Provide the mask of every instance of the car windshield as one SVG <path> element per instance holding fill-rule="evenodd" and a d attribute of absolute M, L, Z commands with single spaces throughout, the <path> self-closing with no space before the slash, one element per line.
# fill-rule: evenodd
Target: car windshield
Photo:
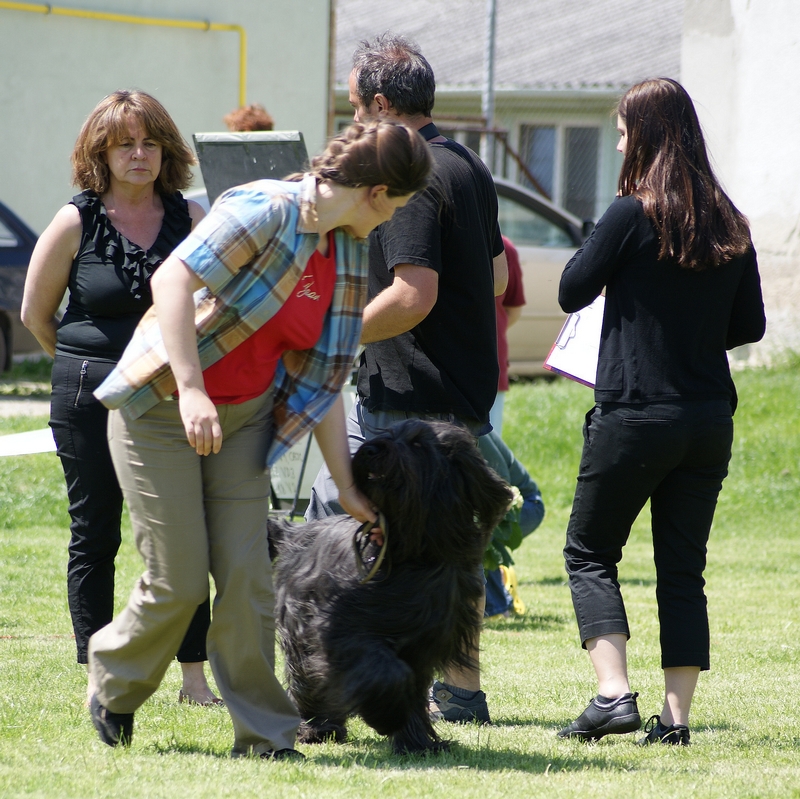
<path fill-rule="evenodd" d="M 518 246 L 535 246 L 553 248 L 575 248 L 572 239 L 568 233 L 534 211 L 509 198 L 499 196 L 499 221 L 502 232 Z"/>

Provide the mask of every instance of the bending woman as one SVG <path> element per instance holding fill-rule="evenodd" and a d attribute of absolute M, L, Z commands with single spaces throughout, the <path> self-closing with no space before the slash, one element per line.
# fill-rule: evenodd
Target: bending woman
<path fill-rule="evenodd" d="M 619 151 L 623 154 L 618 196 L 581 250 L 568 262 L 561 279 L 559 301 L 565 312 L 579 311 L 605 290 L 606 296 L 595 391 L 596 406 L 586 415 L 584 445 L 564 554 L 581 640 L 595 668 L 599 692 L 582 714 L 558 735 L 594 740 L 607 734 L 630 732 L 641 727 L 635 693 L 631 693 L 627 675 L 626 646 L 630 633 L 616 571 L 633 522 L 650 499 L 665 696 L 661 713 L 651 718 L 641 743 L 689 744 L 689 710 L 700 670 L 709 670 L 709 632 L 703 574 L 706 563 L 706 546 L 718 496 L 729 465 L 737 400 L 725 350 L 761 339 L 766 325 L 756 259 L 746 220 L 721 189 L 712 172 L 698 119 L 689 96 L 676 81 L 655 78 L 631 87 L 618 106 Z"/>
<path fill-rule="evenodd" d="M 274 674 L 274 599 L 266 532 L 270 465 L 311 427 L 334 474 L 344 509 L 359 520 L 375 519 L 374 512 L 353 484 L 340 391 L 350 376 L 360 336 L 361 316 L 366 297 L 367 235 L 426 184 L 431 160 L 423 138 L 409 128 L 384 122 L 353 126 L 335 138 L 297 182 L 262 180 L 229 190 L 153 278 L 154 308 L 144 317 L 118 366 L 95 394 L 110 408 L 109 444 L 146 569 L 122 613 L 90 640 L 89 660 L 97 691 L 91 702 L 91 715 L 102 741 L 112 746 L 131 741 L 134 711 L 156 690 L 200 599 L 210 570 L 217 588 L 208 641 L 210 664 L 234 725 L 233 755 L 292 756 L 299 716 Z"/>
<path fill-rule="evenodd" d="M 115 560 L 121 541 L 122 495 L 110 457 L 106 432 L 108 410 L 91 394 L 116 365 L 144 313 L 152 304 L 150 280 L 156 269 L 205 213 L 197 203 L 185 201 L 179 190 L 189 186 L 194 157 L 163 105 L 145 92 L 120 90 L 104 98 L 86 119 L 72 154 L 73 183 L 83 189 L 56 216 L 37 242 L 28 270 L 22 306 L 22 319 L 48 354 L 54 356 L 50 423 L 67 483 L 71 535 L 68 565 L 68 599 L 76 642 L 78 663 L 86 664 L 89 637 L 113 617 Z M 218 702 L 205 679 L 206 641 L 210 609 L 208 597 L 204 597 L 177 655 L 184 677 L 179 700 L 208 704 Z M 70 295 L 63 319 L 58 324 L 55 314 L 66 290 Z M 90 680 L 86 699 L 94 692 Z"/>

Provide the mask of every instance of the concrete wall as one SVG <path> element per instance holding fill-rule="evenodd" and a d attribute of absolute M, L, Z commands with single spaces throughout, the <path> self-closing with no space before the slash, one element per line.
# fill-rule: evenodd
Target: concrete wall
<path fill-rule="evenodd" d="M 69 156 L 82 123 L 99 100 L 116 88 L 137 88 L 155 95 L 165 106 L 190 144 L 192 132 L 225 130 L 222 117 L 239 104 L 239 36 L 234 32 L 189 30 L 107 22 L 0 8 L 0 199 L 14 209 L 36 232 L 42 232 L 60 206 L 71 199 Z M 277 129 L 298 129 L 303 132 L 309 153 L 317 152 L 325 142 L 327 121 L 330 0 L 226 0 L 225 4 L 211 0 L 67 0 L 68 6 L 56 1 L 53 6 L 164 19 L 189 19 L 241 25 L 247 32 L 247 102 L 261 102 L 275 119 Z M 195 185 L 203 185 L 198 169 Z"/>
<path fill-rule="evenodd" d="M 800 101 L 800 2 L 796 0 L 685 0 L 682 58 L 682 81 L 694 99 L 720 179 L 737 206 L 749 217 L 761 269 L 768 321 L 766 341 L 736 356 L 756 363 L 766 360 L 778 351 L 789 348 L 800 352 L 800 145 Z"/>

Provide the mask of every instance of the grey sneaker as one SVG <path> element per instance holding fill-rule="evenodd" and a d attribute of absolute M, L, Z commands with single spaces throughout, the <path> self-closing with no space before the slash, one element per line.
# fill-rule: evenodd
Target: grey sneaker
<path fill-rule="evenodd" d="M 464 699 L 456 696 L 441 682 L 435 681 L 431 690 L 431 708 L 428 714 L 433 722 L 442 720 L 455 723 L 477 722 L 483 725 L 491 723 L 485 692 L 478 690 L 472 699 Z"/>

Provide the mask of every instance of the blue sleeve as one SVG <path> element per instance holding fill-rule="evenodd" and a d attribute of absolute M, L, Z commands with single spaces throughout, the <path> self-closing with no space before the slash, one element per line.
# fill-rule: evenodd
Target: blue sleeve
<path fill-rule="evenodd" d="M 293 209 L 287 197 L 280 195 L 271 196 L 257 190 L 256 183 L 228 190 L 217 201 L 208 215 L 202 219 L 191 233 L 173 252 L 181 260 L 216 294 L 244 267 L 269 246 L 280 246 L 282 242 L 273 240 L 283 232 L 283 237 L 294 236 L 294 227 L 292 223 Z"/>
<path fill-rule="evenodd" d="M 523 499 L 523 504 L 520 515 L 520 526 L 524 537 L 536 529 L 542 521 L 545 511 L 541 495 L 537 485 L 521 462 L 516 458 L 511 450 L 501 438 L 493 431 L 478 438 L 479 448 L 490 466 L 504 479 L 511 485 L 517 487 Z"/>
<path fill-rule="evenodd" d="M 517 459 L 514 458 L 509 470 L 510 478 L 509 482 L 518 488 L 523 498 L 523 505 L 521 509 L 519 522 L 523 536 L 527 536 L 540 525 L 544 517 L 545 509 L 539 489 L 537 485 L 525 468 Z"/>

